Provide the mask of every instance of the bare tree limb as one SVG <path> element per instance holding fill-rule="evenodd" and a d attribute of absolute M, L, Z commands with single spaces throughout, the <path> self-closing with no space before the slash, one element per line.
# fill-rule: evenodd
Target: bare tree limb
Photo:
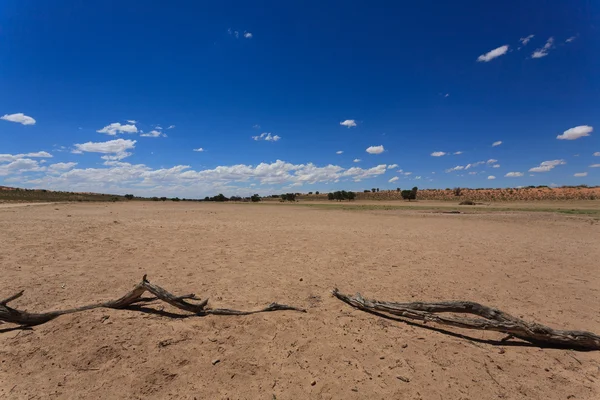
<path fill-rule="evenodd" d="M 351 296 L 340 293 L 337 288 L 332 292 L 335 297 L 358 309 L 369 312 L 374 311 L 421 321 L 425 323 L 430 322 L 466 329 L 487 330 L 501 332 L 531 343 L 589 350 L 600 350 L 600 336 L 590 332 L 582 331 L 558 330 L 536 323 L 529 323 L 497 309 L 485 306 L 478 303 L 463 301 L 437 302 L 429 303 L 418 302 L 414 303 L 397 303 L 365 299 L 359 294 Z M 472 318 L 438 315 L 438 313 L 459 313 L 476 315 L 483 318 Z"/>
<path fill-rule="evenodd" d="M 273 303 L 263 309 L 251 311 L 242 311 L 226 309 L 207 309 L 208 299 L 200 300 L 193 294 L 181 296 L 176 296 L 159 286 L 149 282 L 144 274 L 142 281 L 126 294 L 119 299 L 62 310 L 39 313 L 31 313 L 10 307 L 8 303 L 17 299 L 23 295 L 23 291 L 0 301 L 0 322 L 7 322 L 25 326 L 30 326 L 42 324 L 63 315 L 99 308 L 124 309 L 137 303 L 161 300 L 179 309 L 201 316 L 213 314 L 218 315 L 248 315 L 263 312 L 286 310 L 305 312 L 305 310 L 290 306 Z M 156 297 L 141 297 L 147 291 Z M 197 303 L 190 302 L 195 300 Z"/>

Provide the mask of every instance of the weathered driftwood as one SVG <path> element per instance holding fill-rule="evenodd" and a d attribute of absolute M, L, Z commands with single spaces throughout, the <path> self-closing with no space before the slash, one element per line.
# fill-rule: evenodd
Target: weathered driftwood
<path fill-rule="evenodd" d="M 388 302 L 366 299 L 359 294 L 351 296 L 340 293 L 337 288 L 332 291 L 334 296 L 350 305 L 363 311 L 394 315 L 424 322 L 431 322 L 466 329 L 497 331 L 522 340 L 539 345 L 545 345 L 592 350 L 600 350 L 600 336 L 590 332 L 580 331 L 557 330 L 540 324 L 527 322 L 494 308 L 488 307 L 477 303 L 465 301 L 454 301 L 425 303 L 421 302 L 403 303 Z M 469 318 L 458 316 L 452 316 L 438 315 L 438 313 L 459 313 L 476 315 L 483 318 Z"/>
<path fill-rule="evenodd" d="M 286 310 L 306 312 L 302 309 L 277 303 L 273 303 L 262 309 L 250 311 L 242 311 L 227 309 L 215 309 L 207 308 L 208 299 L 200 300 L 193 294 L 181 296 L 176 296 L 157 285 L 150 283 L 144 274 L 142 281 L 126 294 L 118 299 L 69 309 L 39 313 L 31 313 L 12 308 L 7 304 L 23 295 L 23 291 L 0 301 L 0 322 L 7 322 L 27 326 L 39 325 L 63 315 L 99 308 L 124 309 L 137 303 L 161 300 L 179 309 L 201 316 L 213 314 L 218 315 L 247 315 L 264 312 Z M 146 292 L 150 292 L 156 297 L 140 297 Z"/>

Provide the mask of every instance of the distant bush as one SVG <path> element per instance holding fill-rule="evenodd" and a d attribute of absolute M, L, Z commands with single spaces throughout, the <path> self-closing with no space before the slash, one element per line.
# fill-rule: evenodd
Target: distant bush
<path fill-rule="evenodd" d="M 286 201 L 295 202 L 297 194 L 295 193 L 287 193 L 285 194 L 281 194 L 281 196 L 280 196 L 282 201 Z"/>
<path fill-rule="evenodd" d="M 457 187 L 453 189 L 454 195 L 457 196 L 457 197 L 462 195 L 462 189 L 459 187 Z"/>
<path fill-rule="evenodd" d="M 411 190 L 403 190 L 401 191 L 401 195 L 404 200 L 416 200 L 418 189 L 417 187 L 413 187 L 413 189 Z"/>
<path fill-rule="evenodd" d="M 135 197 L 134 196 L 133 194 L 125 194 L 124 198 L 125 197 L 127 200 L 131 200 Z"/>
<path fill-rule="evenodd" d="M 343 191 L 338 191 L 331 193 L 328 194 L 328 200 L 334 200 L 341 201 L 346 200 L 350 201 L 355 199 L 356 197 L 356 193 L 351 191 L 349 192 L 342 190 Z"/>
<path fill-rule="evenodd" d="M 257 194 L 255 194 L 250 197 L 252 198 L 250 198 L 252 202 L 259 202 L 261 201 L 261 197 Z"/>

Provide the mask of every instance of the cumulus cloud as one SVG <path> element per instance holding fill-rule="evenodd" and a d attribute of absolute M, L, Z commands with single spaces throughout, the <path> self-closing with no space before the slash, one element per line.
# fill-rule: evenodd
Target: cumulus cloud
<path fill-rule="evenodd" d="M 5 164 L 0 165 L 0 176 L 6 176 L 14 174 L 20 174 L 28 172 L 41 172 L 46 170 L 46 168 L 39 165 L 39 162 L 35 160 L 27 158 L 20 158 Z"/>
<path fill-rule="evenodd" d="M 500 165 L 499 164 L 496 164 L 492 165 L 492 168 L 500 168 Z"/>
<path fill-rule="evenodd" d="M 403 174 L 406 176 L 412 175 L 412 172 L 404 172 Z"/>
<path fill-rule="evenodd" d="M 340 125 L 345 126 L 349 128 L 354 127 L 358 126 L 357 125 L 356 121 L 352 119 L 353 120 L 345 120 L 341 122 L 340 121 Z"/>
<path fill-rule="evenodd" d="M 436 152 L 432 152 L 430 155 L 434 157 L 440 157 L 445 155 L 448 153 L 441 151 L 434 151 Z"/>
<path fill-rule="evenodd" d="M 526 37 L 522 38 L 519 39 L 519 40 L 523 46 L 527 45 L 528 43 L 534 36 L 535 35 L 531 34 Z"/>
<path fill-rule="evenodd" d="M 128 120 L 126 121 L 130 124 L 135 124 L 138 122 L 135 120 Z"/>
<path fill-rule="evenodd" d="M 582 126 L 578 126 L 567 130 L 562 134 L 555 137 L 560 140 L 574 140 L 582 137 L 589 136 L 593 130 L 593 126 L 584 125 Z"/>
<path fill-rule="evenodd" d="M 589 174 L 586 172 L 581 172 L 580 173 L 576 173 L 575 172 L 574 177 L 585 177 Z"/>
<path fill-rule="evenodd" d="M 495 141 L 497 142 L 492 143 L 492 147 L 495 147 L 500 145 L 504 142 L 500 141 Z"/>
<path fill-rule="evenodd" d="M 506 174 L 505 177 L 521 177 L 525 175 L 521 172 L 510 172 Z"/>
<path fill-rule="evenodd" d="M 131 155 L 127 150 L 135 148 L 136 140 L 131 140 L 118 139 L 105 142 L 89 142 L 81 144 L 74 144 L 75 148 L 71 153 L 79 154 L 86 152 L 98 153 L 105 154 L 101 158 L 107 161 L 121 160 Z"/>
<path fill-rule="evenodd" d="M 463 154 L 463 152 L 461 151 L 457 151 L 452 154 L 457 155 Z"/>
<path fill-rule="evenodd" d="M 488 62 L 507 53 L 509 46 L 507 45 L 503 45 L 484 54 L 480 55 L 477 59 L 478 62 Z"/>
<path fill-rule="evenodd" d="M 566 164 L 565 160 L 560 159 L 560 160 L 543 161 L 539 166 L 537 166 L 530 169 L 529 168 L 529 172 L 547 172 L 551 170 L 557 166 Z"/>
<path fill-rule="evenodd" d="M 270 133 L 269 133 L 264 132 L 257 136 L 252 136 L 252 137 L 255 141 L 259 141 L 262 140 L 275 142 L 281 139 L 281 137 L 277 135 L 273 135 Z"/>
<path fill-rule="evenodd" d="M 498 162 L 498 160 L 494 159 L 490 159 L 485 163 L 489 164 L 493 164 Z"/>
<path fill-rule="evenodd" d="M 119 133 L 137 133 L 138 131 L 137 127 L 133 124 L 126 124 L 122 125 L 121 123 L 115 122 L 117 123 L 112 123 L 97 131 L 98 133 L 102 133 L 107 134 L 113 136 L 117 135 Z"/>
<path fill-rule="evenodd" d="M 22 113 L 17 113 L 13 114 L 7 114 L 3 115 L 0 119 L 3 120 L 11 122 L 19 123 L 23 125 L 33 125 L 37 122 L 36 121 L 35 119 Z"/>
<path fill-rule="evenodd" d="M 394 177 L 390 179 L 387 181 L 390 183 L 392 183 L 399 180 L 399 179 L 398 177 Z"/>
<path fill-rule="evenodd" d="M 362 161 L 363 160 L 357 158 L 352 161 L 355 163 L 357 163 Z"/>
<path fill-rule="evenodd" d="M 366 152 L 370 154 L 382 154 L 380 153 L 384 152 L 384 146 L 382 145 L 378 145 L 380 146 L 371 146 L 366 149 Z"/>
<path fill-rule="evenodd" d="M 194 149 L 193 150 L 193 151 L 198 152 L 203 152 L 205 151 L 201 146 L 200 148 Z"/>
<path fill-rule="evenodd" d="M 546 43 L 543 47 L 538 49 L 533 52 L 531 57 L 535 59 L 544 57 L 548 55 L 549 50 L 553 47 L 554 39 L 555 38 L 551 37 L 546 41 Z"/>
<path fill-rule="evenodd" d="M 250 39 L 253 37 L 253 34 L 250 32 L 245 32 L 243 36 L 245 37 L 243 38 Z"/>
<path fill-rule="evenodd" d="M 341 151 L 336 151 L 336 154 L 341 155 L 339 154 L 343 154 L 343 151 L 339 150 Z"/>
<path fill-rule="evenodd" d="M 593 152 L 593 156 L 600 156 L 600 152 L 595 152 L 594 154 Z"/>
<path fill-rule="evenodd" d="M 392 165 L 388 165 L 387 169 L 391 169 L 398 168 L 398 164 L 390 164 Z"/>
<path fill-rule="evenodd" d="M 491 175 L 487 177 L 488 180 L 492 180 L 496 179 L 496 177 L 492 175 Z"/>
<path fill-rule="evenodd" d="M 157 130 L 152 130 L 152 131 L 140 134 L 141 137 L 166 137 L 167 135 Z"/>

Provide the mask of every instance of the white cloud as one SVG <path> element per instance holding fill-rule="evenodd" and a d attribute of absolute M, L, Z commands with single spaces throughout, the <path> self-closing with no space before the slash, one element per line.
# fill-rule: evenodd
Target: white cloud
<path fill-rule="evenodd" d="M 466 169 L 468 169 L 476 167 L 480 165 L 485 164 L 485 162 L 484 161 L 480 161 L 471 164 L 471 163 L 466 165 L 465 168 Z"/>
<path fill-rule="evenodd" d="M 436 152 L 432 152 L 430 155 L 434 157 L 440 157 L 445 155 L 448 153 L 441 151 L 434 151 Z"/>
<path fill-rule="evenodd" d="M 243 38 L 250 39 L 253 37 L 253 34 L 249 32 L 245 32 L 243 36 L 245 37 Z"/>
<path fill-rule="evenodd" d="M 21 158 L 13 161 L 7 164 L 0 165 L 0 176 L 6 176 L 14 174 L 19 174 L 27 172 L 41 172 L 46 170 L 46 168 L 39 165 L 38 161 L 26 158 Z"/>
<path fill-rule="evenodd" d="M 75 167 L 78 163 L 74 162 L 69 162 L 65 163 L 61 162 L 62 163 L 57 163 L 49 165 L 48 168 L 48 172 L 51 173 L 58 173 L 66 171 L 71 169 Z"/>
<path fill-rule="evenodd" d="M 574 140 L 582 137 L 589 136 L 593 130 L 593 126 L 584 125 L 582 126 L 578 126 L 567 130 L 562 134 L 557 136 L 557 139 L 562 140 Z"/>
<path fill-rule="evenodd" d="M 398 168 L 398 164 L 390 164 L 392 165 L 388 165 L 387 169 L 391 169 Z"/>
<path fill-rule="evenodd" d="M 496 177 L 492 175 L 491 175 L 487 177 L 488 180 L 492 180 L 496 179 Z"/>
<path fill-rule="evenodd" d="M 443 96 L 446 98 L 450 96 L 450 95 L 451 94 L 447 93 Z"/>
<path fill-rule="evenodd" d="M 352 161 L 355 163 L 357 163 L 362 161 L 363 160 L 357 158 Z"/>
<path fill-rule="evenodd" d="M 459 155 L 464 153 L 462 151 L 458 151 L 453 153 L 455 155 Z"/>
<path fill-rule="evenodd" d="M 494 164 L 498 162 L 498 160 L 494 159 L 490 159 L 485 163 L 490 164 Z"/>
<path fill-rule="evenodd" d="M 163 126 L 158 125 L 155 127 L 155 129 L 160 130 L 164 129 L 161 127 Z"/>
<path fill-rule="evenodd" d="M 35 119 L 29 116 L 27 116 L 22 113 L 17 113 L 13 114 L 5 114 L 4 116 L 0 117 L 1 120 L 5 120 L 11 122 L 19 123 L 23 125 L 33 125 L 37 122 L 36 121 Z"/>
<path fill-rule="evenodd" d="M 138 131 L 137 127 L 133 124 L 127 124 L 123 125 L 117 122 L 116 123 L 112 123 L 97 131 L 99 133 L 104 133 L 113 136 L 119 133 L 137 133 Z"/>
<path fill-rule="evenodd" d="M 203 152 L 205 151 L 201 146 L 200 148 L 194 149 L 193 150 L 193 151 L 198 152 Z"/>
<path fill-rule="evenodd" d="M 404 172 L 403 174 L 406 176 L 412 175 L 412 172 Z"/>
<path fill-rule="evenodd" d="M 535 35 L 531 34 L 526 37 L 518 39 L 522 44 L 524 46 L 528 44 L 528 43 L 534 36 Z"/>
<path fill-rule="evenodd" d="M 415 176 L 414 180 L 415 178 L 415 180 L 419 180 L 423 177 L 419 176 Z"/>
<path fill-rule="evenodd" d="M 166 137 L 166 134 L 163 133 L 157 130 L 152 130 L 152 131 L 145 133 L 140 134 L 141 137 Z"/>
<path fill-rule="evenodd" d="M 550 37 L 547 41 L 545 45 L 541 48 L 538 49 L 533 52 L 531 57 L 535 59 L 536 58 L 540 58 L 544 57 L 548 55 L 548 51 L 553 47 L 553 43 L 554 41 L 553 37 Z"/>
<path fill-rule="evenodd" d="M 593 156 L 600 156 L 600 152 L 595 152 L 594 154 L 593 152 Z"/>
<path fill-rule="evenodd" d="M 492 165 L 492 168 L 500 168 L 500 165 L 499 164 L 496 164 Z"/>
<path fill-rule="evenodd" d="M 355 120 L 347 120 L 340 122 L 340 125 L 348 127 L 348 128 L 355 127 L 357 126 L 357 122 L 356 124 Z"/>
<path fill-rule="evenodd" d="M 273 135 L 270 133 L 269 133 L 264 132 L 257 136 L 252 136 L 252 138 L 256 141 L 262 140 L 269 141 L 273 141 L 273 142 L 277 141 L 281 139 L 281 137 L 277 135 Z"/>
<path fill-rule="evenodd" d="M 572 36 L 568 38 L 564 41 L 567 43 L 573 42 L 576 38 L 576 36 Z"/>
<path fill-rule="evenodd" d="M 585 177 L 589 174 L 586 172 L 582 172 L 580 173 L 576 173 L 572 176 L 577 177 Z"/>
<path fill-rule="evenodd" d="M 256 124 L 252 126 L 254 127 L 252 128 L 256 129 L 260 129 L 260 125 Z"/>
<path fill-rule="evenodd" d="M 504 142 L 500 141 L 495 141 L 497 142 L 492 143 L 492 147 L 495 147 L 500 145 Z"/>
<path fill-rule="evenodd" d="M 343 151 L 339 150 L 341 151 L 336 151 L 336 154 L 341 155 L 339 154 L 343 154 Z"/>
<path fill-rule="evenodd" d="M 505 177 L 520 177 L 524 176 L 524 174 L 520 172 L 510 172 L 506 174 Z"/>
<path fill-rule="evenodd" d="M 469 172 L 469 175 L 475 175 L 478 173 L 474 171 L 471 172 Z"/>
<path fill-rule="evenodd" d="M 592 168 L 600 168 L 600 164 L 593 164 L 588 167 Z"/>
<path fill-rule="evenodd" d="M 126 121 L 130 124 L 135 124 L 138 122 L 135 120 L 128 120 Z"/>
<path fill-rule="evenodd" d="M 105 142 L 89 142 L 81 144 L 75 144 L 75 148 L 72 152 L 76 154 L 80 154 L 83 152 L 89 152 L 105 154 L 102 158 L 107 161 L 121 160 L 131 155 L 127 150 L 135 148 L 135 140 L 118 139 Z"/>
<path fill-rule="evenodd" d="M 43 151 L 38 151 L 40 152 L 36 152 L 21 154 L 0 154 L 0 163 L 7 162 L 12 162 L 20 159 L 27 158 L 50 158 L 54 157 L 50 153 Z"/>
<path fill-rule="evenodd" d="M 448 173 L 456 171 L 464 170 L 466 168 L 463 166 L 455 166 L 455 167 L 448 169 L 444 172 L 447 172 Z"/>
<path fill-rule="evenodd" d="M 392 183 L 399 180 L 399 179 L 398 177 L 394 177 L 390 179 L 387 181 L 390 183 Z"/>
<path fill-rule="evenodd" d="M 169 131 L 169 129 L 173 129 L 177 126 L 173 125 L 169 125 L 167 128 Z"/>
<path fill-rule="evenodd" d="M 546 161 L 542 162 L 539 166 L 529 169 L 529 172 L 547 172 L 551 170 L 557 166 L 566 164 L 565 160 L 559 159 L 561 160 L 556 160 Z"/>
<path fill-rule="evenodd" d="M 503 45 L 484 54 L 479 56 L 477 59 L 478 62 L 488 62 L 494 59 L 507 53 L 509 46 L 507 45 Z"/>
<path fill-rule="evenodd" d="M 380 153 L 384 152 L 384 146 L 382 145 L 378 145 L 380 146 L 371 146 L 366 149 L 366 152 L 370 154 L 382 154 Z"/>

